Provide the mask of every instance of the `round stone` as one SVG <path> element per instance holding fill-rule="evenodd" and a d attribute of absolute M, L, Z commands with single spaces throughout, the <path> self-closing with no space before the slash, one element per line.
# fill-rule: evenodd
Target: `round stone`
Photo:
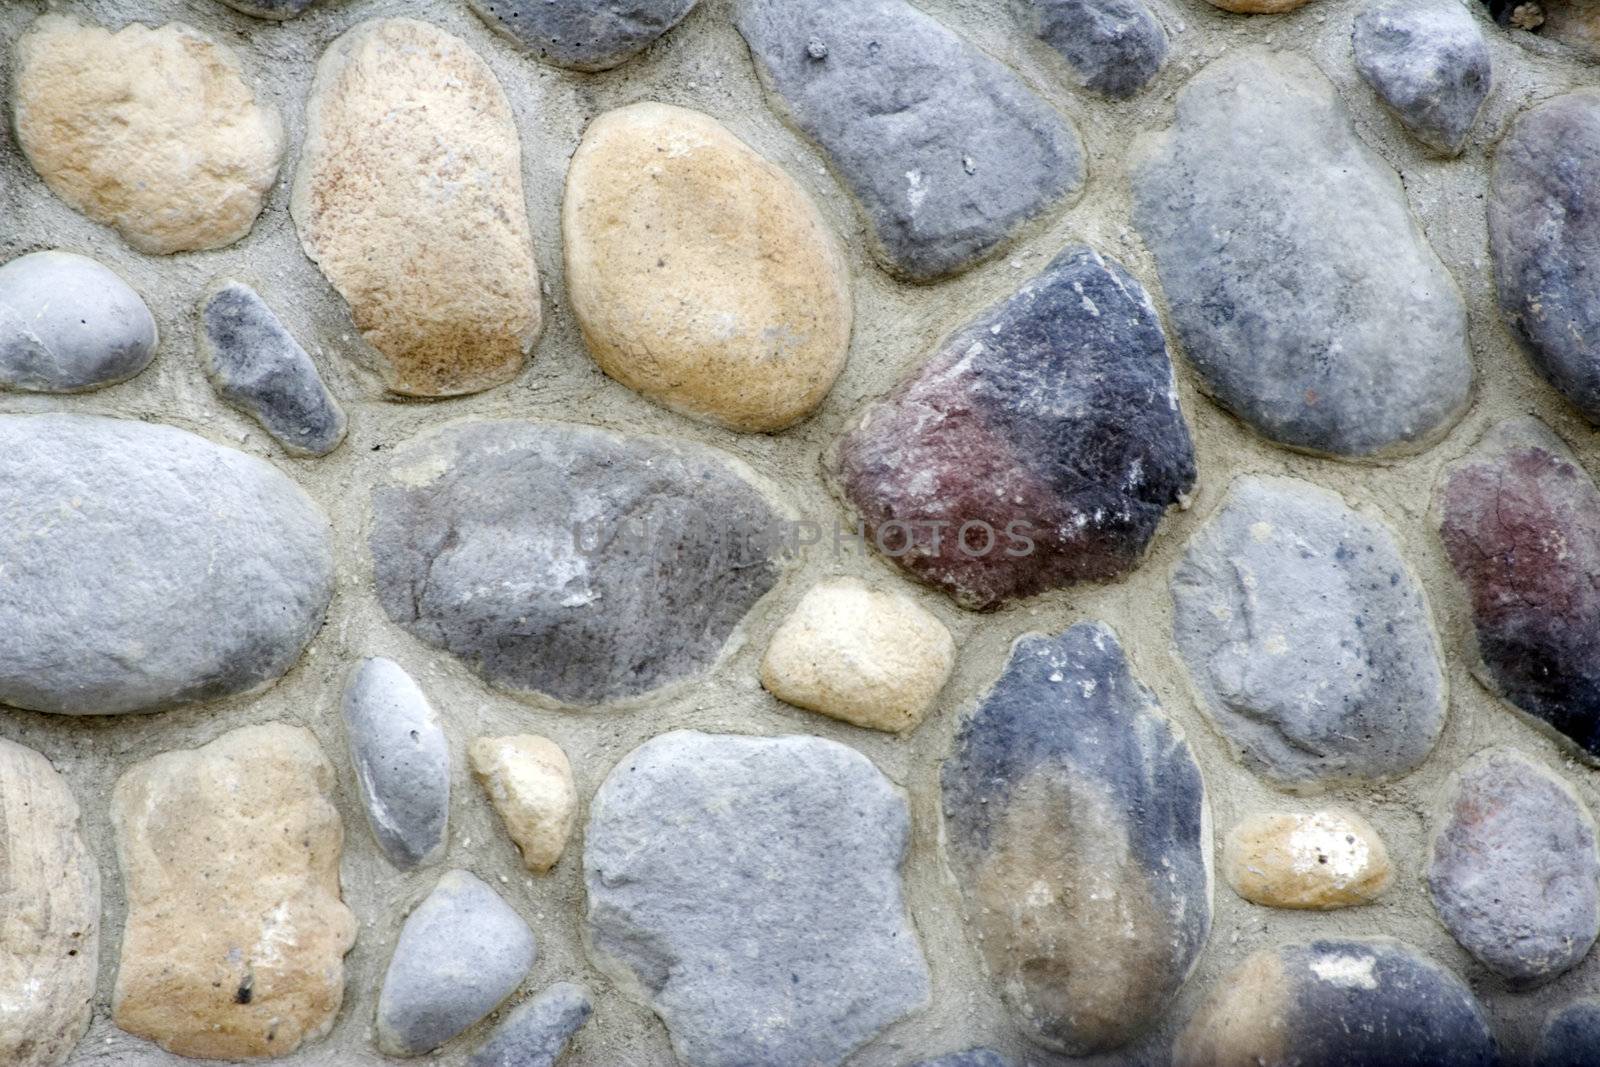
<path fill-rule="evenodd" d="M 1393 878 L 1386 848 L 1377 830 L 1353 812 L 1331 809 L 1307 813 L 1261 813 L 1244 819 L 1229 832 L 1224 843 L 1222 862 L 1225 879 L 1239 896 L 1254 903 L 1277 908 L 1326 910 L 1369 903 L 1385 892 Z"/>
<path fill-rule="evenodd" d="M 158 341 L 157 325 L 144 301 L 118 274 L 91 258 L 60 251 L 42 251 L 14 259 L 0 268 L 0 387 L 36 392 L 65 393 L 93 390 L 130 379 L 145 369 L 153 358 Z"/>

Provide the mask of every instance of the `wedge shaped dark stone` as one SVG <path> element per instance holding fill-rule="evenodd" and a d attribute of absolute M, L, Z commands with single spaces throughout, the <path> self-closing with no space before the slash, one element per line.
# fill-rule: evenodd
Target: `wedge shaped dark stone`
<path fill-rule="evenodd" d="M 1196 477 L 1192 442 L 1178 405 L 1164 334 L 1147 292 L 1119 265 L 1082 246 L 1064 251 L 1038 278 L 945 341 L 936 355 L 881 402 L 870 407 L 841 441 L 831 461 L 837 487 L 862 518 L 869 541 L 913 575 L 942 589 L 964 607 L 983 609 L 1081 580 L 1110 578 L 1136 566 L 1167 508 L 1188 493 Z"/>
<path fill-rule="evenodd" d="M 1592 423 L 1600 425 L 1600 255 L 1600 213 L 1592 209 L 1600 197 L 1600 92 L 1591 91 L 1555 97 L 1521 115 L 1497 150 L 1491 176 L 1488 214 L 1490 244 L 1500 305 L 1516 333 L 1522 338 L 1538 371 Z"/>
<path fill-rule="evenodd" d="M 731 457 L 707 447 L 563 424 L 496 421 L 454 426 L 408 445 L 397 456 L 389 483 L 375 490 L 371 544 L 380 601 L 391 618 L 424 642 L 460 656 L 493 685 L 571 705 L 593 705 L 638 696 L 705 671 L 715 661 L 745 615 L 779 578 L 786 529 L 781 516 Z"/>
<path fill-rule="evenodd" d="M 450 797 L 450 762 L 448 741 L 434 709 L 412 677 L 392 660 L 376 657 L 365 660 L 352 672 L 344 691 L 341 709 L 353 767 L 371 831 L 387 859 L 404 870 L 436 861 L 444 851 Z"/>
<path fill-rule="evenodd" d="M 945 842 L 980 952 L 1018 1027 L 1029 1040 L 1056 1051 L 1080 1055 L 1121 1047 L 1147 1029 L 1166 1011 L 1193 968 L 1208 936 L 1212 912 L 1209 807 L 1199 767 L 1180 731 L 1163 716 L 1152 694 L 1134 678 L 1116 635 L 1101 623 L 1079 623 L 1055 638 L 1033 633 L 1018 639 L 1000 678 L 963 722 L 942 772 Z"/>
<path fill-rule="evenodd" d="M 1376 0 L 1356 17 L 1351 38 L 1358 72 L 1415 137 L 1434 150 L 1452 157 L 1460 152 L 1490 90 L 1492 77 L 1490 53 L 1478 23 L 1464 5 L 1453 0 Z"/>
<path fill-rule="evenodd" d="M 1011 0 L 1017 16 L 1032 34 L 1056 51 L 1065 61 L 1081 86 L 1115 99 L 1128 98 L 1141 90 L 1160 72 L 1168 53 L 1168 40 L 1163 27 L 1142 0 Z"/>
<path fill-rule="evenodd" d="M 1600 999 L 1587 998 L 1575 1001 L 1556 1011 L 1546 1022 L 1536 1054 L 1532 1058 L 1530 1067 L 1593 1067 L 1596 1050 L 1600 1048 Z"/>
<path fill-rule="evenodd" d="M 1542 424 L 1531 418 L 1506 421 L 1490 430 L 1469 455 L 1444 470 L 1434 497 L 1435 517 L 1450 564 L 1461 581 L 1470 609 L 1477 656 L 1475 672 L 1484 685 L 1543 727 L 1572 742 L 1590 762 L 1600 762 L 1600 584 L 1600 491 L 1560 440 Z"/>
<path fill-rule="evenodd" d="M 467 1067 L 554 1067 L 576 1033 L 591 1016 L 592 1004 L 588 991 L 580 985 L 564 982 L 556 983 L 510 1012 L 487 1041 L 474 1052 L 467 1062 Z"/>
<path fill-rule="evenodd" d="M 1080 188 L 1086 172 L 1083 151 L 1071 124 L 1013 74 L 905 0 L 740 0 L 735 23 L 751 49 L 760 77 L 788 121 L 819 146 L 863 209 L 875 238 L 876 252 L 888 270 L 911 281 L 929 281 L 967 269 L 996 250 L 1024 224 Z"/>
<path fill-rule="evenodd" d="M 488 25 L 522 45 L 545 62 L 581 71 L 599 71 L 613 68 L 630 59 L 678 24 L 695 5 L 696 0 L 468 0 L 469 4 Z"/>
<path fill-rule="evenodd" d="M 1179 95 L 1176 124 L 1149 139 L 1133 169 L 1134 221 L 1154 255 L 1171 312 L 1202 386 L 1217 402 L 1269 439 L 1294 448 L 1343 457 L 1361 457 L 1424 448 L 1458 418 L 1469 398 L 1472 375 L 1462 297 L 1410 212 L 1403 186 L 1393 168 L 1361 141 L 1334 86 L 1303 56 L 1246 48 L 1215 61 L 1190 80 Z"/>

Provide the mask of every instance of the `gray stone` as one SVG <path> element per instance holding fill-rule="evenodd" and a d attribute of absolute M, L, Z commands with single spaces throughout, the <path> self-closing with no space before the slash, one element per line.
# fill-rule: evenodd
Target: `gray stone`
<path fill-rule="evenodd" d="M 1160 23 L 1143 0 L 1012 0 L 1018 16 L 1032 34 L 1056 51 L 1067 62 L 1079 85 L 1117 100 L 1139 93 L 1160 72 L 1168 53 L 1168 39 Z"/>
<path fill-rule="evenodd" d="M 1379 0 L 1363 10 L 1354 21 L 1352 37 L 1357 70 L 1418 141 L 1448 156 L 1458 156 L 1489 92 L 1492 78 L 1490 53 L 1477 21 L 1459 0 Z"/>
<path fill-rule="evenodd" d="M 426 643 L 456 653 L 494 685 L 570 705 L 591 705 L 632 698 L 701 673 L 714 663 L 747 612 L 777 582 L 784 530 L 774 506 L 748 481 L 749 471 L 730 456 L 702 446 L 561 424 L 496 421 L 455 426 L 406 447 L 397 458 L 390 483 L 375 490 L 371 543 L 379 597 L 390 617 Z"/>
<path fill-rule="evenodd" d="M 1024 225 L 1081 188 L 1086 173 L 1083 152 L 1071 124 L 1009 71 L 904 0 L 741 0 L 735 22 L 751 49 L 761 80 L 788 121 L 819 146 L 863 209 L 875 239 L 875 252 L 888 270 L 911 281 L 929 281 L 967 269 L 995 251 Z"/>
<path fill-rule="evenodd" d="M 1019 638 L 999 679 L 962 723 L 941 778 L 946 848 L 981 955 L 1017 1026 L 1026 1038 L 1053 1051 L 1080 1056 L 1122 1047 L 1164 1015 L 1193 969 L 1208 935 L 1212 913 L 1211 829 L 1208 803 L 1200 769 L 1180 730 L 1162 715 L 1153 695 L 1135 679 L 1115 634 L 1101 623 L 1079 623 L 1055 638 L 1032 633 Z"/>
<path fill-rule="evenodd" d="M 924 1061 L 915 1067 L 1010 1067 L 1009 1062 L 997 1053 L 987 1049 L 974 1049 L 932 1060 Z"/>
<path fill-rule="evenodd" d="M 468 0 L 469 5 L 489 26 L 522 45 L 548 63 L 583 71 L 599 71 L 613 68 L 632 58 L 678 24 L 693 8 L 697 0 Z"/>
<path fill-rule="evenodd" d="M 434 1050 L 489 1014 L 515 990 L 531 969 L 536 956 L 536 941 L 526 923 L 494 890 L 470 872 L 455 870 L 446 873 L 431 893 L 406 919 L 384 978 L 377 1006 L 378 1049 L 393 1056 L 418 1056 Z"/>
<path fill-rule="evenodd" d="M 1454 777 L 1433 842 L 1427 887 L 1442 922 L 1462 946 L 1489 969 L 1524 986 L 1546 983 L 1580 963 L 1600 933 L 1600 856 L 1593 817 L 1572 788 L 1545 765 L 1513 749 L 1501 747 L 1479 754 Z"/>
<path fill-rule="evenodd" d="M 557 983 L 512 1011 L 486 1042 L 475 1051 L 468 1061 L 468 1067 L 553 1067 L 560 1059 L 572 1038 L 590 1017 L 592 1009 L 589 993 L 584 987 L 571 983 Z"/>
<path fill-rule="evenodd" d="M 227 6 L 242 13 L 265 19 L 276 20 L 284 20 L 294 17 L 307 9 L 318 0 L 220 0 Z"/>
<path fill-rule="evenodd" d="M 143 371 L 153 359 L 158 340 L 157 325 L 140 296 L 113 271 L 91 258 L 60 251 L 42 251 L 14 259 L 0 268 L 0 387 L 34 392 L 65 393 L 93 390 L 129 379 Z"/>
<path fill-rule="evenodd" d="M 256 292 L 238 281 L 225 281 L 209 293 L 201 302 L 199 344 L 208 375 L 220 394 L 229 403 L 257 421 L 289 453 L 299 456 L 322 456 L 334 450 L 344 438 L 347 418 L 324 384 L 312 360 Z"/>
<path fill-rule="evenodd" d="M 342 713 L 352 761 L 370 828 L 384 854 L 399 868 L 410 869 L 437 861 L 444 851 L 450 799 L 450 763 L 448 742 L 435 712 L 416 682 L 397 664 L 381 657 L 364 660 L 352 673 L 343 694 Z"/>
<path fill-rule="evenodd" d="M 1212 63 L 1184 86 L 1173 129 L 1153 136 L 1133 169 L 1134 221 L 1154 254 L 1173 319 L 1206 392 L 1257 431 L 1288 447 L 1343 457 L 1363 457 L 1422 448 L 1446 431 L 1468 402 L 1472 375 L 1462 297 L 1415 221 L 1395 170 L 1360 140 L 1333 85 L 1304 57 L 1246 47 Z"/>
<path fill-rule="evenodd" d="M 1587 998 L 1575 1001 L 1556 1011 L 1546 1022 L 1537 1051 L 1531 1062 L 1531 1067 L 1594 1067 L 1596 1050 L 1600 1050 L 1600 999 Z"/>
<path fill-rule="evenodd" d="M 929 974 L 903 902 L 900 873 L 910 830 L 906 798 L 866 758 L 844 745 L 813 737 L 752 738 L 679 731 L 654 738 L 625 757 L 604 781 L 593 802 L 584 855 L 589 941 L 597 962 L 665 1021 L 678 1059 L 694 1067 L 833 1067 L 892 1023 L 929 1000 Z"/>
<path fill-rule="evenodd" d="M 68 714 L 110 714 L 154 710 L 252 691 L 286 673 L 320 625 L 332 592 L 333 564 L 327 518 L 293 482 L 262 461 L 169 426 L 92 415 L 0 415 L 0 557 L 6 561 L 0 589 L 0 702 L 38 711 Z"/>
<path fill-rule="evenodd" d="M 1196 533 L 1172 578 L 1174 640 L 1208 715 L 1246 766 L 1281 785 L 1300 789 L 1344 781 L 1381 779 L 1406 773 L 1424 761 L 1440 734 L 1447 710 L 1447 689 L 1440 646 L 1421 585 L 1401 555 L 1392 531 L 1383 523 L 1352 510 L 1337 495 L 1296 479 L 1246 476 L 1237 480 L 1217 513 Z"/>

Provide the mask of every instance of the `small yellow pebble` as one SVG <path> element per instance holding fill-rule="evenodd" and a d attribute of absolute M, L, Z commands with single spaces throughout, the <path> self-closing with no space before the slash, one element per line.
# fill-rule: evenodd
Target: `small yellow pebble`
<path fill-rule="evenodd" d="M 1223 871 L 1228 884 L 1244 899 L 1269 907 L 1325 910 L 1369 903 L 1383 893 L 1393 880 L 1386 848 L 1377 830 L 1359 816 L 1346 811 L 1330 809 L 1307 814 L 1265 813 L 1248 817 L 1229 831 L 1223 846 Z"/>

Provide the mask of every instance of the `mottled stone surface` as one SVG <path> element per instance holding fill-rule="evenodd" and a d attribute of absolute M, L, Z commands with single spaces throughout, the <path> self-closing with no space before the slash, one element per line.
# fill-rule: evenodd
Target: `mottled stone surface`
<path fill-rule="evenodd" d="M 1117 100 L 1137 94 L 1160 72 L 1168 53 L 1168 38 L 1160 22 L 1142 0 L 1010 0 L 1017 16 L 1032 34 L 1056 51 L 1065 61 L 1079 85 Z"/>
<path fill-rule="evenodd" d="M 255 420 L 289 453 L 298 456 L 323 456 L 338 446 L 345 436 L 347 418 L 322 381 L 314 363 L 256 291 L 238 281 L 223 281 L 203 297 L 199 313 L 199 347 L 208 375 L 222 398 Z"/>
<path fill-rule="evenodd" d="M 172 427 L 92 415 L 0 415 L 0 557 L 6 561 L 0 606 L 0 702 L 34 710 L 67 714 L 108 714 L 152 710 L 250 691 L 276 679 L 292 666 L 320 624 L 332 589 L 332 557 L 327 519 L 292 481 L 262 461 Z"/>
<path fill-rule="evenodd" d="M 831 463 L 838 489 L 860 516 L 874 545 L 913 575 L 946 591 L 963 607 L 983 609 L 1074 582 L 1114 577 L 1136 566 L 1167 508 L 1184 497 L 1196 480 L 1193 444 L 1179 408 L 1166 340 L 1148 294 L 1125 269 L 1083 245 L 1064 250 L 1041 275 L 945 341 L 930 361 L 864 414 L 838 445 Z"/>
<path fill-rule="evenodd" d="M 1245 818 L 1227 833 L 1222 854 L 1223 873 L 1231 888 L 1242 898 L 1268 907 L 1325 910 L 1369 903 L 1383 893 L 1393 880 L 1386 846 L 1375 827 L 1353 812 L 1329 809 L 1308 813 L 1262 813 Z"/>
<path fill-rule="evenodd" d="M 834 1067 L 886 1026 L 928 1003 L 929 974 L 903 902 L 900 873 L 910 829 L 906 798 L 863 755 L 835 742 L 807 736 L 753 738 L 679 731 L 657 737 L 625 756 L 594 796 L 584 847 L 589 942 L 597 963 L 665 1021 L 678 1059 L 695 1067 Z"/>
<path fill-rule="evenodd" d="M 784 531 L 778 513 L 732 457 L 702 446 L 560 424 L 498 421 L 459 425 L 418 441 L 398 455 L 388 484 L 376 489 L 370 540 L 381 602 L 392 619 L 429 644 L 460 655 L 492 684 L 567 704 L 590 705 L 631 698 L 699 674 L 713 664 L 751 606 L 778 580 Z"/>
<path fill-rule="evenodd" d="M 115 1025 L 187 1058 L 240 1059 L 283 1056 L 328 1032 L 345 993 L 342 957 L 354 944 L 357 921 L 340 899 L 339 866 L 344 833 L 333 799 L 335 773 L 310 731 L 277 723 L 237 729 L 198 749 L 169 752 L 132 766 L 118 781 L 111 801 L 128 910 L 112 1006 Z"/>
<path fill-rule="evenodd" d="M 1489 92 L 1492 78 L 1490 52 L 1477 22 L 1459 0 L 1377 0 L 1360 12 L 1354 23 L 1352 37 L 1356 67 L 1362 76 L 1416 138 L 1440 153 L 1451 156 L 1459 154 Z"/>
<path fill-rule="evenodd" d="M 1478 679 L 1537 724 L 1572 743 L 1591 761 L 1600 760 L 1600 616 L 1600 491 L 1560 439 L 1535 419 L 1513 419 L 1493 427 L 1467 456 L 1444 469 L 1434 496 L 1434 515 L 1446 553 L 1469 603 Z"/>
<path fill-rule="evenodd" d="M 370 829 L 387 859 L 406 870 L 438 861 L 445 847 L 450 797 L 450 761 L 448 741 L 433 708 L 418 685 L 397 663 L 380 657 L 362 661 L 348 678 L 340 706 L 350 753 Z"/>
<path fill-rule="evenodd" d="M 1410 212 L 1402 184 L 1392 167 L 1360 140 L 1337 91 L 1308 58 L 1245 47 L 1209 64 L 1181 90 L 1174 127 L 1147 139 L 1133 169 L 1134 221 L 1154 255 L 1173 319 L 1203 387 L 1215 400 L 1268 438 L 1290 447 L 1348 458 L 1414 450 L 1442 435 L 1467 405 L 1472 378 L 1462 297 Z"/>
<path fill-rule="evenodd" d="M 473 773 L 491 801 L 529 870 L 547 872 L 560 858 L 574 825 L 578 800 L 570 764 L 565 753 L 555 742 L 535 734 L 500 737 L 479 737 L 469 750 Z"/>
<path fill-rule="evenodd" d="M 1310 0 L 1209 0 L 1212 5 L 1223 10 L 1239 14 L 1277 14 L 1294 10 L 1305 5 Z"/>
<path fill-rule="evenodd" d="M 1554 1012 L 1545 1024 L 1536 1053 L 1532 1057 L 1530 1067 L 1592 1067 L 1596 1050 L 1600 1048 L 1600 999 L 1583 999 L 1573 1002 Z"/>
<path fill-rule="evenodd" d="M 565 982 L 555 984 L 514 1009 L 467 1061 L 467 1067 L 555 1067 L 573 1037 L 591 1015 L 592 1007 L 588 991 L 582 986 Z"/>
<path fill-rule="evenodd" d="M 469 4 L 490 27 L 511 38 L 546 62 L 581 71 L 598 71 L 613 68 L 632 58 L 678 24 L 695 5 L 696 0 L 468 0 Z"/>
<path fill-rule="evenodd" d="M 1600 859 L 1593 816 L 1572 788 L 1545 765 L 1511 748 L 1499 747 L 1478 755 L 1454 777 L 1435 834 L 1426 882 L 1442 923 L 1473 956 L 1495 973 L 1525 985 L 1546 983 L 1581 962 L 1600 933 Z"/>
<path fill-rule="evenodd" d="M 91 258 L 61 251 L 42 251 L 14 259 L 0 268 L 0 387 L 32 392 L 69 393 L 96 389 L 130 379 L 145 369 L 153 359 L 158 341 L 157 325 L 141 297 L 116 273 Z"/>
<path fill-rule="evenodd" d="M 1019 638 L 1000 678 L 963 721 L 942 772 L 945 843 L 979 951 L 1017 1026 L 1030 1041 L 1077 1056 L 1123 1046 L 1160 1019 L 1191 972 L 1209 933 L 1212 911 L 1211 828 L 1201 771 L 1180 731 L 1163 716 L 1152 694 L 1134 678 L 1116 635 L 1101 623 L 1079 623 L 1055 638 L 1033 633 Z"/>
<path fill-rule="evenodd" d="M 1051 209 L 1084 184 L 1086 161 L 1072 125 L 1012 73 L 904 0 L 740 0 L 735 23 L 749 45 L 761 78 L 781 114 L 825 153 L 862 208 L 874 237 L 874 251 L 888 270 L 911 281 L 929 281 L 964 270 L 997 250 L 1027 222 Z"/>
<path fill-rule="evenodd" d="M 1384 522 L 1354 511 L 1337 495 L 1296 479 L 1239 477 L 1217 512 L 1195 534 L 1172 577 L 1174 642 L 1208 713 L 1247 767 L 1284 786 L 1309 789 L 1340 781 L 1380 779 L 1406 773 L 1424 760 L 1440 734 L 1448 707 L 1442 656 L 1422 587 L 1401 555 L 1393 533 Z"/>
<path fill-rule="evenodd" d="M 318 0 L 219 0 L 224 4 L 242 13 L 265 19 L 280 20 L 291 18 L 306 10 Z"/>
<path fill-rule="evenodd" d="M 975 1049 L 954 1054 L 923 1062 L 913 1067 L 1010 1067 L 1009 1063 L 997 1053 L 987 1049 Z"/>

